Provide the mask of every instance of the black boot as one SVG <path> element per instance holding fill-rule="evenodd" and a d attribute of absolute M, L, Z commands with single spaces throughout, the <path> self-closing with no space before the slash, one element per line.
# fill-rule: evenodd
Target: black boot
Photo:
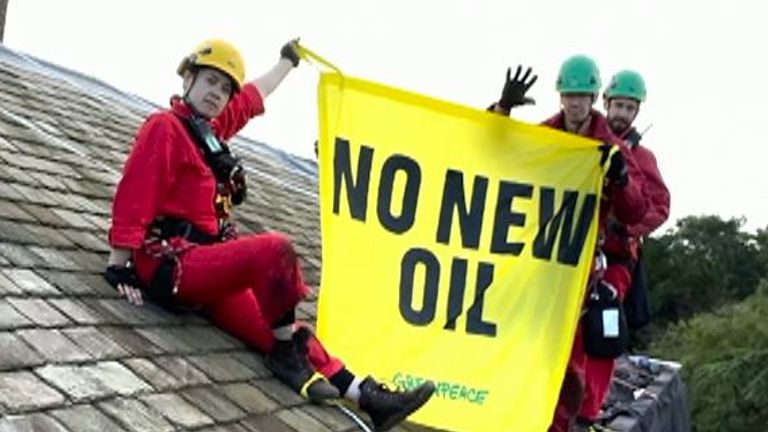
<path fill-rule="evenodd" d="M 369 375 L 360 385 L 359 407 L 367 413 L 373 422 L 377 432 L 387 431 L 402 421 L 411 414 L 423 406 L 431 397 L 435 390 L 434 382 L 428 381 L 410 391 L 390 390 L 383 384 L 378 383 Z"/>
<path fill-rule="evenodd" d="M 315 371 L 309 363 L 306 356 L 306 349 L 297 344 L 295 340 L 289 341 L 276 341 L 272 351 L 265 357 L 265 365 L 273 372 L 275 376 L 302 396 L 314 402 L 320 402 L 330 399 L 335 399 L 339 397 L 339 392 L 327 379 Z"/>

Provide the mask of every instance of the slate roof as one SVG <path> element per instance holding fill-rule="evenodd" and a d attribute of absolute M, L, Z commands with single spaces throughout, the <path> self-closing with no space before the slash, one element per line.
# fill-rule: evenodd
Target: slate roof
<path fill-rule="evenodd" d="M 0 46 L 0 431 L 156 431 L 197 430 L 204 431 L 335 432 L 361 430 L 336 408 L 309 405 L 270 375 L 260 357 L 198 315 L 172 315 L 151 305 L 135 308 L 119 297 L 101 278 L 109 249 L 106 240 L 111 198 L 133 136 L 146 115 L 159 107 L 92 78 Z M 315 286 L 319 283 L 320 253 L 316 164 L 251 140 L 236 137 L 231 144 L 246 159 L 252 186 L 248 202 L 236 211 L 242 232 L 278 230 L 289 234 L 302 256 L 307 283 Z M 299 306 L 299 318 L 312 321 L 316 318 L 315 296 Z M 427 429 L 405 424 L 396 431 L 423 431 Z"/>

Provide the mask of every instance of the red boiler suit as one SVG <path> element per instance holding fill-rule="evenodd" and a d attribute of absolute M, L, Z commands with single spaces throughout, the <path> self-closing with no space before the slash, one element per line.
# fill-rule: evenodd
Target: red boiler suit
<path fill-rule="evenodd" d="M 617 288 L 620 297 L 623 301 L 632 282 L 629 268 L 633 268 L 638 258 L 638 250 L 641 237 L 648 235 L 664 223 L 668 219 L 670 208 L 670 193 L 664 182 L 657 165 L 655 157 L 649 149 L 640 145 L 640 136 L 634 128 L 629 128 L 620 138 L 625 141 L 625 146 L 629 147 L 635 162 L 642 175 L 642 189 L 649 207 L 641 221 L 623 226 L 623 230 L 609 229 L 603 249 L 613 259 L 609 258 L 604 280 Z M 588 420 L 596 421 L 609 390 L 615 366 L 615 359 L 607 359 L 588 357 L 586 367 L 586 381 L 585 396 L 578 416 Z"/>
<path fill-rule="evenodd" d="M 191 244 L 181 237 L 172 238 L 169 243 L 181 251 L 177 271 L 178 289 L 173 300 L 181 305 L 202 307 L 216 325 L 232 334 L 248 345 L 263 352 L 269 352 L 274 342 L 270 325 L 297 305 L 311 289 L 303 283 L 298 258 L 290 241 L 280 233 L 267 233 L 240 237 L 232 240 L 206 245 Z M 170 109 L 150 115 L 139 130 L 117 187 L 112 210 L 112 225 L 109 231 L 110 246 L 132 250 L 138 276 L 146 286 L 161 262 L 144 246 L 148 227 L 159 215 L 187 220 L 198 229 L 215 237 L 218 233 L 219 222 L 215 208 L 216 180 L 200 149 L 180 118 L 192 115 L 190 108 L 179 98 L 173 98 Z M 264 112 L 262 96 L 254 85 L 248 83 L 229 102 L 221 114 L 210 122 L 212 129 L 221 142 L 225 142 L 236 134 L 250 119 Z M 328 378 L 343 368 L 342 362 L 330 356 L 314 337 L 308 343 L 308 358 L 315 369 Z"/>

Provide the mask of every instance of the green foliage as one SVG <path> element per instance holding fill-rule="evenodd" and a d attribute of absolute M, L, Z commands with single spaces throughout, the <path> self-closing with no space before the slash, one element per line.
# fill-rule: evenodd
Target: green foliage
<path fill-rule="evenodd" d="M 768 326 L 764 324 L 768 313 L 768 228 L 759 230 L 754 234 L 743 231 L 744 219 L 723 220 L 717 216 L 699 216 L 680 219 L 674 228 L 659 236 L 648 239 L 643 249 L 650 280 L 649 292 L 654 320 L 651 326 L 639 335 L 640 347 L 652 337 L 651 354 L 657 357 L 677 360 L 683 364 L 684 378 L 689 390 L 694 430 L 698 432 L 725 431 L 741 432 L 766 430 L 768 423 Z"/>
<path fill-rule="evenodd" d="M 768 232 L 762 230 L 756 235 L 743 231 L 744 219 L 724 220 L 717 216 L 692 216 L 679 220 L 675 228 L 660 236 L 646 240 L 644 251 L 650 279 L 650 298 L 655 324 L 663 327 L 668 323 L 691 317 L 696 313 L 710 311 L 725 304 L 743 299 L 754 292 L 758 281 L 768 273 Z"/>
<path fill-rule="evenodd" d="M 698 432 L 730 431 L 734 432 L 763 431 L 768 423 L 768 340 L 768 327 L 764 324 L 768 313 L 768 280 L 763 280 L 756 293 L 739 303 L 724 306 L 713 312 L 701 314 L 690 320 L 669 327 L 662 338 L 652 345 L 651 352 L 656 357 L 674 359 L 683 363 L 683 374 L 689 390 L 694 430 Z"/>
<path fill-rule="evenodd" d="M 764 273 L 764 274 L 768 274 L 768 226 L 764 229 L 758 229 L 755 238 L 756 245 L 758 249 L 758 261 L 760 264 Z"/>

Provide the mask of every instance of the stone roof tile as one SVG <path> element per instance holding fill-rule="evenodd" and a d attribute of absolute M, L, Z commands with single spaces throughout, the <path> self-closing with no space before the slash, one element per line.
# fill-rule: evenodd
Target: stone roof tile
<path fill-rule="evenodd" d="M 89 275 L 81 272 L 73 272 L 53 270 L 37 270 L 41 275 L 61 292 L 65 295 L 80 296 L 84 295 L 105 297 L 109 296 L 116 297 L 119 295 L 102 280 L 93 278 Z"/>
<path fill-rule="evenodd" d="M 305 412 L 300 408 L 295 408 L 293 409 L 280 411 L 277 415 L 284 423 L 297 430 L 304 432 L 331 432 L 333 431 L 312 416 Z"/>
<path fill-rule="evenodd" d="M 14 334 L 9 332 L 0 332 L 0 352 L 4 354 L 0 356 L 0 371 L 19 369 L 24 369 L 42 365 L 44 361 L 43 357 L 41 356 L 21 339 Z"/>
<path fill-rule="evenodd" d="M 32 321 L 16 309 L 5 299 L 0 299 L 0 330 L 15 329 L 34 325 Z"/>
<path fill-rule="evenodd" d="M 27 230 L 24 227 L 24 223 L 13 222 L 6 220 L 0 220 L 0 238 L 8 242 L 17 243 L 31 244 L 36 241 L 35 237 Z"/>
<path fill-rule="evenodd" d="M 221 389 L 228 399 L 232 401 L 249 414 L 254 415 L 259 415 L 268 413 L 274 411 L 279 408 L 279 404 L 272 399 L 266 394 L 254 386 L 248 383 L 236 383 L 227 385 L 221 387 Z"/>
<path fill-rule="evenodd" d="M 48 300 L 49 304 L 53 305 L 56 309 L 60 311 L 77 324 L 82 325 L 108 324 L 109 320 L 96 312 L 81 301 L 74 298 L 58 298 Z"/>
<path fill-rule="evenodd" d="M 70 320 L 64 315 L 59 312 L 45 300 L 40 298 L 28 298 L 10 297 L 6 299 L 13 307 L 39 326 L 44 327 L 55 327 L 69 324 Z"/>
<path fill-rule="evenodd" d="M 327 410 L 313 404 L 307 404 L 300 408 L 302 412 L 311 416 L 322 423 L 331 430 L 337 432 L 355 430 L 360 429 L 353 420 L 338 409 Z"/>
<path fill-rule="evenodd" d="M 0 405 L 9 410 L 16 412 L 21 412 L 61 405 L 65 401 L 65 397 L 55 389 L 45 383 L 32 373 L 27 371 L 19 371 L 17 372 L 8 372 L 0 373 L 0 389 L 4 389 L 0 393 Z"/>
<path fill-rule="evenodd" d="M 0 419 L 0 431 L 6 432 L 70 432 L 60 422 L 48 415 L 41 413 L 33 413 L 26 415 L 13 415 Z"/>
<path fill-rule="evenodd" d="M 0 201 L 0 218 L 2 219 L 18 221 L 31 222 L 38 222 L 35 218 L 27 212 L 23 210 L 20 206 L 12 202 L 8 201 Z M 0 198 L 2 194 L 0 191 Z"/>
<path fill-rule="evenodd" d="M 62 330 L 62 333 L 84 350 L 90 354 L 91 358 L 97 360 L 109 359 L 123 357 L 129 354 L 126 350 L 112 339 L 95 327 L 75 327 Z"/>
<path fill-rule="evenodd" d="M 67 255 L 60 250 L 53 248 L 31 246 L 27 249 L 42 259 L 46 263 L 38 267 L 49 269 L 71 271 L 76 271 L 80 269 L 79 265 L 66 256 Z"/>
<path fill-rule="evenodd" d="M 279 400 L 283 406 L 287 406 L 289 407 L 302 404 L 304 401 L 298 394 L 284 385 L 274 378 L 267 379 L 261 379 L 253 381 L 252 384 L 256 386 L 260 390 L 266 394 L 268 394 L 276 400 Z"/>
<path fill-rule="evenodd" d="M 262 416 L 264 417 L 250 418 L 245 420 L 240 423 L 249 431 L 254 432 L 298 432 L 276 416 Z"/>
<path fill-rule="evenodd" d="M 123 362 L 135 373 L 151 385 L 155 389 L 159 391 L 175 390 L 181 387 L 183 382 L 160 367 L 150 359 L 146 358 L 130 358 Z"/>
<path fill-rule="evenodd" d="M 91 356 L 84 350 L 64 335 L 61 331 L 54 329 L 25 329 L 17 332 L 18 336 L 39 353 L 50 363 L 69 362 L 81 362 L 91 360 Z"/>
<path fill-rule="evenodd" d="M 23 269 L 8 268 L 4 269 L 0 269 L 5 277 L 13 281 L 15 285 L 28 294 L 33 295 L 56 295 L 60 293 L 48 282 L 39 276 L 35 271 L 28 269 Z"/>
<path fill-rule="evenodd" d="M 184 358 L 179 356 L 163 356 L 161 357 L 156 357 L 154 361 L 167 372 L 176 378 L 183 387 L 210 383 L 208 377 L 190 362 Z"/>
<path fill-rule="evenodd" d="M 139 400 L 127 398 L 116 398 L 98 404 L 99 408 L 115 420 L 128 431 L 135 432 L 172 432 L 174 428 L 160 413 Z"/>
<path fill-rule="evenodd" d="M 210 354 L 190 357 L 187 359 L 201 370 L 211 379 L 216 382 L 222 382 L 245 381 L 256 377 L 255 372 L 245 365 L 229 355 L 224 353 L 218 354 Z"/>
<path fill-rule="evenodd" d="M 133 328 L 109 326 L 110 327 L 100 327 L 98 328 L 132 355 L 141 356 L 155 355 L 163 352 L 163 350 L 155 345 L 151 342 L 140 335 Z"/>
<path fill-rule="evenodd" d="M 95 400 L 117 395 L 128 396 L 151 390 L 151 387 L 119 362 L 107 361 L 93 364 L 75 365 L 48 365 L 35 369 L 35 373 L 49 383 L 64 393 L 75 402 L 81 402 Z"/>
<path fill-rule="evenodd" d="M 213 419 L 203 413 L 188 402 L 176 394 L 172 393 L 166 393 L 162 394 L 153 394 L 140 397 L 144 402 L 159 412 L 168 420 L 172 423 L 180 427 L 191 428 L 209 425 L 214 423 Z"/>
<path fill-rule="evenodd" d="M 26 268 L 30 268 L 44 266 L 45 262 L 38 256 L 30 251 L 26 247 L 13 243 L 0 242 L 0 256 L 15 266 Z"/>
<path fill-rule="evenodd" d="M 5 275 L 0 270 L 0 296 L 12 295 L 17 294 L 22 294 L 23 292 L 21 288 Z"/>
<path fill-rule="evenodd" d="M 38 205 L 29 202 L 19 203 L 21 208 L 33 216 L 36 220 L 45 225 L 56 227 L 64 227 L 68 225 L 67 221 L 53 212 L 51 208 Z M 0 184 L 0 197 L 2 194 L 2 187 Z"/>
<path fill-rule="evenodd" d="M 246 413 L 231 401 L 217 388 L 213 386 L 207 386 L 188 389 L 180 392 L 183 397 L 202 411 L 219 422 L 228 422 L 242 419 L 246 417 Z"/>
<path fill-rule="evenodd" d="M 25 223 L 23 226 L 35 240 L 36 247 L 42 246 L 52 248 L 72 248 L 76 246 L 76 243 L 75 243 L 63 235 L 60 228 L 59 229 L 43 225 L 36 222 L 31 223 Z"/>
<path fill-rule="evenodd" d="M 70 431 L 77 432 L 126 432 L 125 430 L 99 410 L 90 405 L 75 405 L 70 407 L 54 410 L 48 414 L 57 419 L 67 427 Z"/>

